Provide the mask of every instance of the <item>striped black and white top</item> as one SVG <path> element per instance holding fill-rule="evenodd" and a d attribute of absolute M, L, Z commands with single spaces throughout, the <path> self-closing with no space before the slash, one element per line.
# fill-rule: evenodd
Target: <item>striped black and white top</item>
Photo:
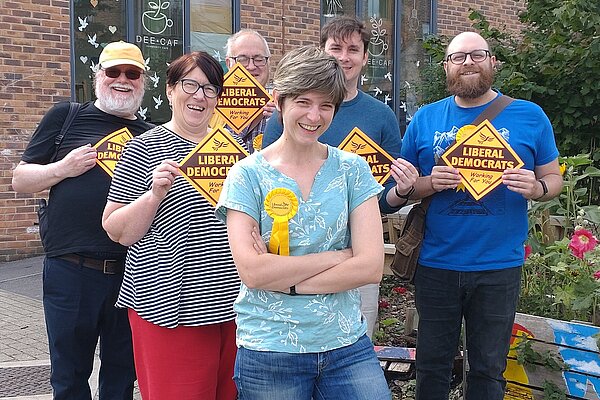
<path fill-rule="evenodd" d="M 133 309 L 145 320 L 163 327 L 196 326 L 226 322 L 234 319 L 233 303 L 239 291 L 240 282 L 229 247 L 226 226 L 215 218 L 215 208 L 182 176 L 178 176 L 159 208 L 149 230 L 143 238 L 128 249 L 124 278 L 116 306 Z M 116 168 L 108 197 L 110 201 L 126 204 L 131 203 L 150 189 L 153 171 L 165 158 L 180 162 L 195 148 L 196 144 L 181 137 L 161 125 L 129 141 Z"/>

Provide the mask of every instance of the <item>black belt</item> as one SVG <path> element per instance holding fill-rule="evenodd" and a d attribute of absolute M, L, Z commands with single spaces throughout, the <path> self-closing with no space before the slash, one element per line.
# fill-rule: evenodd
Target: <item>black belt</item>
<path fill-rule="evenodd" d="M 56 257 L 65 260 L 84 267 L 101 271 L 105 274 L 109 274 L 110 275 L 122 273 L 124 269 L 124 260 L 108 259 L 104 260 L 85 257 L 74 254 L 67 254 Z"/>

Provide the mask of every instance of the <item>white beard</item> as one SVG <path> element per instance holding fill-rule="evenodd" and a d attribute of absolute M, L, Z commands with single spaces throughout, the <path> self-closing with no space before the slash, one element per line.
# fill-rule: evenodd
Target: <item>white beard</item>
<path fill-rule="evenodd" d="M 133 85 L 118 83 L 114 83 L 107 87 L 103 79 L 97 79 L 95 88 L 97 99 L 106 112 L 117 115 L 134 115 L 139 109 L 143 100 L 144 91 L 143 87 L 136 89 Z M 129 89 L 129 92 L 118 92 L 112 89 L 115 88 Z"/>

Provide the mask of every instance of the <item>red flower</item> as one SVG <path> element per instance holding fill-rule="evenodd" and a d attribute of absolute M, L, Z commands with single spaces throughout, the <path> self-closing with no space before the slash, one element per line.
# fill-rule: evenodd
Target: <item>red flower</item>
<path fill-rule="evenodd" d="M 525 255 L 524 253 L 524 259 L 527 259 L 532 252 L 532 248 L 531 245 L 528 244 L 524 246 Z"/>
<path fill-rule="evenodd" d="M 599 280 L 600 280 L 600 270 L 596 270 L 598 271 L 595 271 L 593 275 L 594 279 Z"/>
<path fill-rule="evenodd" d="M 407 289 L 403 287 L 395 287 L 391 290 L 394 290 L 392 291 L 399 294 L 403 294 L 406 293 Z"/>
<path fill-rule="evenodd" d="M 573 234 L 570 242 L 568 246 L 574 256 L 578 258 L 583 259 L 586 252 L 592 251 L 598 242 L 597 240 L 590 231 L 583 229 L 577 229 Z"/>
<path fill-rule="evenodd" d="M 379 308 L 381 308 L 386 309 L 390 307 L 390 303 L 387 300 L 383 299 L 379 301 Z"/>

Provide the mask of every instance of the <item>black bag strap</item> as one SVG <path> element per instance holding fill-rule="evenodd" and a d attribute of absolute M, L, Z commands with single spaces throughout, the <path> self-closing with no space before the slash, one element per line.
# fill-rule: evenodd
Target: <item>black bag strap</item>
<path fill-rule="evenodd" d="M 491 121 L 510 104 L 514 101 L 514 98 L 504 95 L 499 95 L 473 120 L 472 125 L 476 126 L 485 120 Z M 419 206 L 426 212 L 431 202 L 433 194 L 422 199 Z M 439 163 L 443 162 L 440 157 Z M 453 142 L 450 147 L 455 143 Z"/>
<path fill-rule="evenodd" d="M 51 159 L 50 160 L 51 163 L 56 161 L 61 144 L 78 112 L 81 106 L 81 104 L 77 102 L 70 102 L 69 109 L 68 113 L 64 121 L 60 132 L 55 138 L 55 150 Z"/>
<path fill-rule="evenodd" d="M 474 120 L 471 124 L 477 126 L 486 119 L 491 122 L 501 111 L 514 101 L 514 99 L 508 96 L 504 95 L 498 95 Z"/>

